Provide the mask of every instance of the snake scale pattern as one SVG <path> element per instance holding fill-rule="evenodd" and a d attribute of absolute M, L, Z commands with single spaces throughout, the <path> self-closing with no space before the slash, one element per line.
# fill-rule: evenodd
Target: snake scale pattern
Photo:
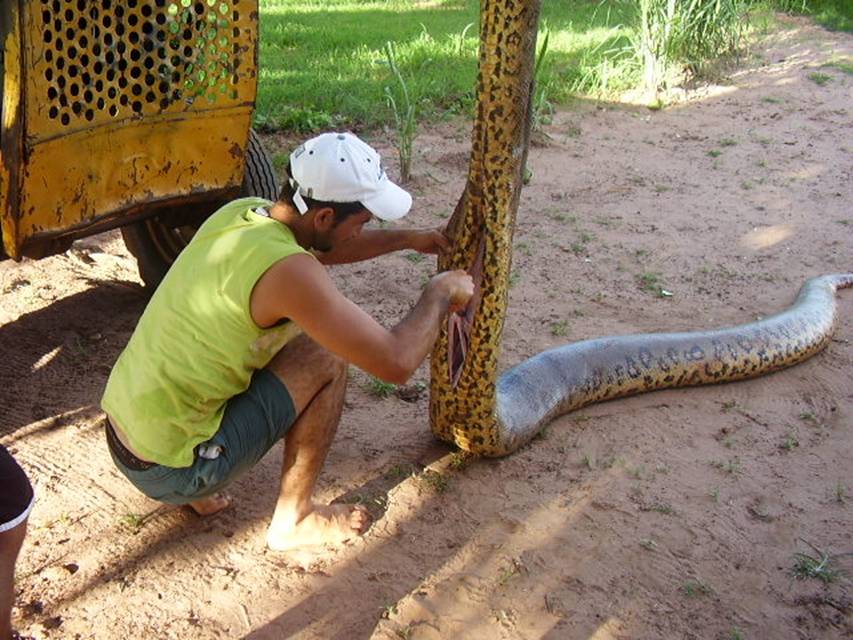
<path fill-rule="evenodd" d="M 529 135 L 535 45 L 540 2 L 513 0 L 482 0 L 480 63 L 471 156 L 466 186 L 446 230 L 455 244 L 452 254 L 439 259 L 439 269 L 467 269 L 473 273 L 479 289 L 465 314 L 453 316 L 441 333 L 431 359 L 430 421 L 434 435 L 476 455 L 501 456 L 516 451 L 558 415 L 598 402 L 660 389 L 733 381 L 760 376 L 801 362 L 827 346 L 836 325 L 835 290 L 853 285 L 853 273 L 822 276 L 807 281 L 791 308 L 756 322 L 718 330 L 605 337 L 566 345 L 540 353 L 498 376 L 497 371 L 511 264 L 511 247 Z"/>

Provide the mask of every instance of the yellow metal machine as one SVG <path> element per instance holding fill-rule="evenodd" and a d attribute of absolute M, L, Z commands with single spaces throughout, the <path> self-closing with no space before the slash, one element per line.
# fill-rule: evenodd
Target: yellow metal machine
<path fill-rule="evenodd" d="M 276 181 L 271 165 L 250 129 L 257 84 L 258 0 L 1 0 L 0 5 L 0 102 L 3 106 L 0 127 L 0 257 L 42 257 L 66 249 L 74 239 L 119 226 L 149 285 L 157 283 L 199 223 L 225 200 L 244 194 L 276 196 Z"/>

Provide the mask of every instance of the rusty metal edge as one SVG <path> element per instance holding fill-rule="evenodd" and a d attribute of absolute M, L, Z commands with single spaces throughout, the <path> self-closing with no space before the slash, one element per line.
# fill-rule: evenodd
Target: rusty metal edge
<path fill-rule="evenodd" d="M 21 167 L 24 161 L 22 157 L 23 150 L 24 114 L 23 76 L 24 54 L 20 41 L 22 31 L 23 10 L 21 6 L 24 0 L 16 2 L 0 2 L 0 43 L 4 48 L 3 94 L 3 102 L 0 106 L 0 176 L 0 233 L 5 254 L 9 257 L 18 260 L 22 257 L 18 240 L 19 203 L 21 187 Z M 7 107 L 10 103 L 10 92 L 17 101 L 14 114 L 7 113 Z M 6 128 L 6 122 L 11 122 L 13 126 Z"/>
<path fill-rule="evenodd" d="M 40 258 L 64 251 L 75 240 L 94 235 L 159 215 L 171 208 L 183 209 L 194 206 L 210 206 L 210 214 L 220 205 L 240 196 L 240 186 L 207 191 L 202 193 L 169 197 L 135 204 L 128 207 L 117 209 L 106 214 L 93 221 L 84 222 L 59 232 L 47 232 L 35 234 L 27 239 L 20 252 L 21 257 Z"/>

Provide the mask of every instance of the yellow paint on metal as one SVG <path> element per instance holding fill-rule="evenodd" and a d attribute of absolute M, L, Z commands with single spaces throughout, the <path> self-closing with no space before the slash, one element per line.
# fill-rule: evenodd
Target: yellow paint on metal
<path fill-rule="evenodd" d="M 207 191 L 215 187 L 239 187 L 243 177 L 243 151 L 247 142 L 250 107 L 208 113 L 204 118 L 162 118 L 154 122 L 147 120 L 113 128 L 99 128 L 53 139 L 35 146 L 27 164 L 28 170 L 21 193 L 19 231 L 23 238 L 95 220 L 113 212 L 126 210 L 136 203 Z"/>
<path fill-rule="evenodd" d="M 20 158 L 11 159 L 22 199 L 14 211 L 0 202 L 6 252 L 16 258 L 28 238 L 77 228 L 152 201 L 240 186 L 257 82 L 257 0 L 98 0 L 67 2 L 48 0 L 16 0 L 22 12 L 22 31 L 16 38 L 24 59 L 24 75 L 15 94 L 21 96 L 25 121 Z"/>
<path fill-rule="evenodd" d="M 3 48 L 4 61 L 2 66 L 3 76 L 0 80 L 3 84 L 2 116 L 0 122 L 2 136 L 6 136 L 18 126 L 21 87 L 20 68 L 21 51 L 18 7 L 13 4 L 6 7 L 0 7 L 0 11 L 6 12 L 0 17 L 0 26 L 4 26 L 7 30 L 2 44 Z M 15 239 L 17 234 L 15 220 L 9 213 L 7 205 L 17 187 L 12 169 L 15 159 L 4 155 L 3 148 L 0 148 L 0 234 L 3 240 L 3 248 L 9 256 L 18 257 Z M 14 140 L 3 140 L 5 149 L 10 149 Z"/>

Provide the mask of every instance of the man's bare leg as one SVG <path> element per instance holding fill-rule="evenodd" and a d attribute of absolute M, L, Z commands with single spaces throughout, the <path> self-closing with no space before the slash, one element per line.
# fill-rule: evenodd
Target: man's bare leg
<path fill-rule="evenodd" d="M 0 639 L 5 640 L 11 637 L 11 609 L 14 602 L 14 581 L 15 563 L 26 533 L 27 523 L 25 521 L 12 529 L 0 533 Z"/>
<path fill-rule="evenodd" d="M 267 535 L 267 545 L 273 550 L 289 550 L 301 547 L 340 543 L 363 534 L 369 524 L 369 516 L 364 508 L 347 505 L 316 505 L 312 498 L 317 480 L 337 429 L 342 410 L 347 380 L 347 364 L 303 335 L 290 343 L 274 358 L 269 367 L 283 382 L 293 398 L 298 417 L 286 436 L 280 491 L 275 510 Z"/>

